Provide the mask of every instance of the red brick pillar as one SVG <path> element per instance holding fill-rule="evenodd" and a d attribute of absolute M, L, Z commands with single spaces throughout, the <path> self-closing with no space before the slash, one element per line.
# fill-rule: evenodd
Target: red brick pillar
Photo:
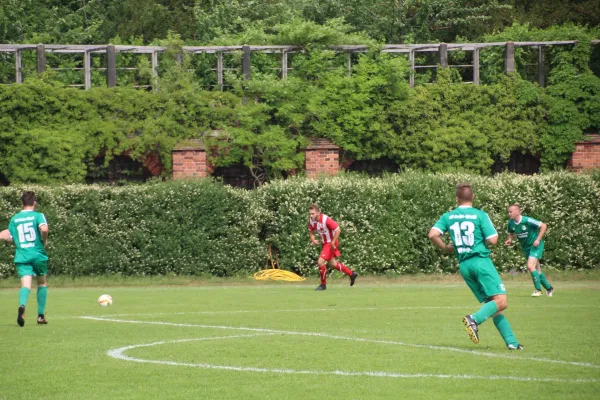
<path fill-rule="evenodd" d="M 152 176 L 157 176 L 163 173 L 164 167 L 161 161 L 159 154 L 156 152 L 152 152 L 148 154 L 144 162 L 144 166 L 148 169 Z"/>
<path fill-rule="evenodd" d="M 307 176 L 311 178 L 316 178 L 321 175 L 334 175 L 338 173 L 340 169 L 340 148 L 327 139 L 317 138 L 312 138 L 305 152 L 305 167 Z"/>
<path fill-rule="evenodd" d="M 172 150 L 173 179 L 194 178 L 207 177 L 209 174 L 209 167 L 205 148 L 200 140 L 195 140 L 191 141 L 188 141 Z"/>
<path fill-rule="evenodd" d="M 589 134 L 581 141 L 576 143 L 575 151 L 573 152 L 569 161 L 569 167 L 576 171 L 590 170 L 600 168 L 600 134 Z"/>

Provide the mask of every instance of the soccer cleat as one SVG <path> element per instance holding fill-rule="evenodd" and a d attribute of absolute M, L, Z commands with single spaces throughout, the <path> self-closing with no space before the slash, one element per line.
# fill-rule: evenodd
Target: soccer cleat
<path fill-rule="evenodd" d="M 37 324 L 44 325 L 44 324 L 48 324 L 48 320 L 47 319 L 46 320 L 44 315 L 40 315 L 37 320 Z"/>
<path fill-rule="evenodd" d="M 17 322 L 20 327 L 23 327 L 25 323 L 24 317 L 25 313 L 25 306 L 21 305 L 18 309 L 18 313 Z"/>
<path fill-rule="evenodd" d="M 542 291 L 534 290 L 534 291 L 531 296 L 534 297 L 538 297 L 542 296 Z"/>
<path fill-rule="evenodd" d="M 465 325 L 470 338 L 475 344 L 479 343 L 478 329 L 478 325 L 473 319 L 470 315 L 468 315 L 463 317 L 463 322 Z"/>
<path fill-rule="evenodd" d="M 517 346 L 515 346 L 511 344 L 510 344 L 507 346 L 508 350 L 524 350 L 524 348 L 521 344 L 517 344 Z"/>
<path fill-rule="evenodd" d="M 353 272 L 350 278 L 350 286 L 353 286 L 355 283 L 356 279 L 359 275 L 355 272 Z"/>
<path fill-rule="evenodd" d="M 546 295 L 549 297 L 552 297 L 553 295 L 554 288 L 552 287 L 546 291 Z"/>
<path fill-rule="evenodd" d="M 326 290 L 326 284 L 321 284 L 314 290 L 317 291 L 322 291 Z"/>

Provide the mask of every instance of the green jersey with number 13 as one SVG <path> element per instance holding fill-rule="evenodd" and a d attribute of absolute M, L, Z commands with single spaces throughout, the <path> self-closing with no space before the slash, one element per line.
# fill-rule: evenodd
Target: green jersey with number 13
<path fill-rule="evenodd" d="M 487 257 L 490 252 L 484 241 L 498 235 L 488 215 L 484 211 L 468 206 L 459 206 L 459 207 L 442 215 L 432 228 L 442 233 L 449 232 L 458 261 L 461 262 L 476 256 L 481 257 Z"/>
<path fill-rule="evenodd" d="M 42 235 L 39 226 L 48 224 L 44 214 L 31 210 L 23 210 L 11 218 L 9 225 L 9 230 L 15 244 L 16 248 L 14 260 L 15 263 L 31 263 L 37 261 L 49 260 L 42 240 Z"/>

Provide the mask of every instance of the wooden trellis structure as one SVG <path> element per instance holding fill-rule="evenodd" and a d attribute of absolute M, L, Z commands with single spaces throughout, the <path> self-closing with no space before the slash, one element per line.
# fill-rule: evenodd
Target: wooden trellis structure
<path fill-rule="evenodd" d="M 567 41 L 521 42 L 465 43 L 412 44 L 388 45 L 383 46 L 382 53 L 407 53 L 410 66 L 409 86 L 414 87 L 416 70 L 424 68 L 472 68 L 472 84 L 480 84 L 480 51 L 487 48 L 504 47 L 504 70 L 508 73 L 515 72 L 515 47 L 528 47 L 537 50 L 537 80 L 540 86 L 544 86 L 543 49 L 548 46 L 556 46 L 575 45 L 578 41 L 571 40 Z M 137 68 L 117 68 L 117 54 L 150 54 L 153 80 L 158 76 L 159 55 L 168 49 L 164 46 L 107 45 L 15 44 L 0 44 L 0 52 L 15 53 L 15 83 L 22 83 L 22 55 L 24 51 L 36 51 L 37 73 L 46 72 L 46 53 L 83 53 L 83 68 L 67 68 L 68 70 L 84 70 L 84 89 L 90 89 L 92 85 L 91 73 L 92 69 L 91 57 L 95 54 L 106 54 L 106 67 L 94 69 L 105 70 L 108 88 L 117 85 L 117 70 L 133 70 Z M 304 51 L 297 46 L 183 46 L 183 52 L 193 54 L 217 54 L 217 62 L 214 70 L 217 76 L 217 85 L 223 90 L 223 54 L 242 51 L 242 61 L 241 70 L 246 80 L 251 78 L 251 56 L 253 52 L 272 53 L 280 54 L 281 61 L 280 72 L 281 79 L 286 79 L 291 68 L 288 61 L 288 54 Z M 367 47 L 359 45 L 331 46 L 334 51 L 347 53 L 347 66 L 348 74 L 352 74 L 352 54 L 368 51 Z M 451 65 L 448 61 L 448 54 L 452 51 L 472 52 L 472 64 Z M 415 65 L 415 57 L 420 53 L 438 53 L 438 62 L 434 65 Z M 599 44 L 600 40 L 593 40 L 592 44 Z"/>

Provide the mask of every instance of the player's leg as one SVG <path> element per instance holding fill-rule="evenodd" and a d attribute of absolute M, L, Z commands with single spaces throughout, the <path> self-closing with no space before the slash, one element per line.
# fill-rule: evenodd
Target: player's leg
<path fill-rule="evenodd" d="M 504 316 L 502 310 L 493 317 L 494 324 L 501 335 L 507 346 L 508 350 L 523 350 L 524 348 L 519 344 L 507 318 Z"/>
<path fill-rule="evenodd" d="M 479 276 L 479 280 L 483 290 L 488 298 L 488 302 L 495 304 L 497 312 L 493 314 L 493 318 L 494 324 L 505 342 L 509 350 L 522 350 L 523 348 L 518 342 L 508 321 L 502 312 L 508 308 L 508 299 L 505 287 L 495 267 L 490 259 L 486 259 L 488 260 L 481 268 Z M 490 311 L 494 307 L 490 305 Z"/>
<path fill-rule="evenodd" d="M 467 283 L 480 302 L 486 302 L 476 313 L 463 317 L 463 321 L 471 339 L 475 343 L 479 343 L 478 326 L 490 318 L 494 317 L 506 309 L 508 305 L 506 291 L 498 273 L 490 258 L 475 258 L 467 261 L 465 267 L 461 263 L 461 275 L 463 269 L 470 268 L 470 274 Z M 504 339 L 513 345 L 518 345 L 507 321 L 504 321 L 504 317 L 498 317 L 494 322 Z"/>
<path fill-rule="evenodd" d="M 46 272 L 42 275 L 38 275 L 36 279 L 38 284 L 37 291 L 38 315 L 37 324 L 47 324 L 48 322 L 45 316 L 45 311 L 47 299 L 47 294 L 48 290 L 47 283 L 47 263 L 46 266 Z M 45 271 L 40 271 L 41 273 Z"/>
<path fill-rule="evenodd" d="M 541 269 L 540 261 L 542 258 L 544 250 L 544 243 L 545 242 L 541 241 L 538 247 L 531 250 L 530 254 L 530 258 L 532 257 L 536 259 L 536 270 L 538 274 L 540 280 L 541 286 L 543 286 L 546 291 L 547 295 L 551 297 L 554 290 L 551 284 L 549 283 Z"/>
<path fill-rule="evenodd" d="M 519 346 L 513 331 L 508 321 L 503 314 L 503 311 L 508 307 L 507 296 L 506 294 L 499 294 L 490 297 L 489 303 L 494 303 L 498 311 L 493 315 L 493 320 L 494 324 L 504 340 L 508 348 L 515 347 L 515 348 Z"/>
<path fill-rule="evenodd" d="M 485 295 L 477 280 L 477 272 L 470 259 L 459 264 L 459 271 L 465 282 L 477 299 L 479 303 L 483 303 L 485 300 Z M 465 325 L 470 338 L 476 344 L 479 342 L 478 325 L 474 320 L 472 315 L 463 316 L 463 322 Z"/>
<path fill-rule="evenodd" d="M 17 270 L 21 280 L 21 288 L 19 292 L 19 303 L 17 321 L 18 325 L 22 327 L 24 326 L 25 320 L 24 319 L 27 302 L 31 288 L 33 272 L 32 266 L 28 264 L 17 264 Z"/>
<path fill-rule="evenodd" d="M 353 272 L 342 263 L 337 260 L 339 259 L 335 258 L 335 257 L 328 261 L 328 265 L 332 268 L 333 268 L 351 277 L 352 273 Z"/>
<path fill-rule="evenodd" d="M 528 251 L 527 267 L 530 272 L 534 286 L 534 291 L 532 295 L 534 297 L 538 297 L 542 294 L 541 290 L 540 277 L 536 267 L 537 267 L 538 258 L 531 256 Z"/>
<path fill-rule="evenodd" d="M 358 278 L 358 274 L 348 268 L 335 257 L 328 261 L 328 266 L 341 272 L 350 277 L 350 286 L 354 286 L 357 276 Z"/>
<path fill-rule="evenodd" d="M 477 258 L 477 281 L 486 300 L 486 304 L 477 312 L 472 316 L 479 325 L 499 312 L 502 312 L 508 305 L 505 287 L 491 259 L 487 258 Z"/>
<path fill-rule="evenodd" d="M 320 285 L 314 290 L 319 291 L 326 290 L 326 281 L 327 267 L 326 267 L 328 260 L 326 259 L 328 255 L 323 249 L 320 256 L 317 261 L 319 271 L 320 279 Z"/>
<path fill-rule="evenodd" d="M 537 268 L 539 275 L 541 284 L 546 290 L 546 292 L 547 296 L 552 297 L 554 289 L 545 276 L 541 269 L 540 261 L 538 259 Z"/>

